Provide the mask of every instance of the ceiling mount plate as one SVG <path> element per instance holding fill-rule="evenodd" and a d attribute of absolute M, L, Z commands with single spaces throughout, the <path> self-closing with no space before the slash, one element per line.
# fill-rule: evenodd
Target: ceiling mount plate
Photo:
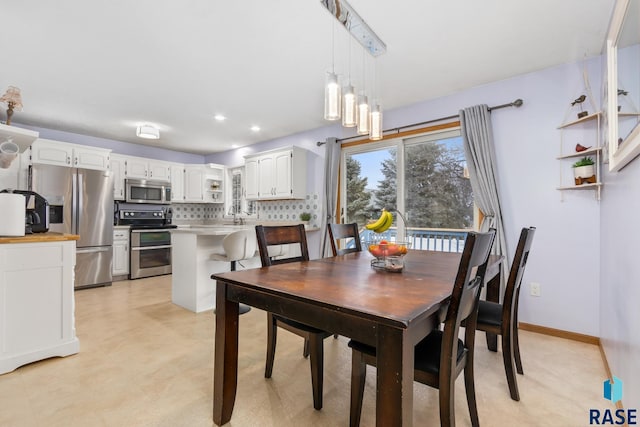
<path fill-rule="evenodd" d="M 346 0 L 320 0 L 321 3 L 352 35 L 372 56 L 376 57 L 386 52 L 386 45 L 373 31 Z"/>

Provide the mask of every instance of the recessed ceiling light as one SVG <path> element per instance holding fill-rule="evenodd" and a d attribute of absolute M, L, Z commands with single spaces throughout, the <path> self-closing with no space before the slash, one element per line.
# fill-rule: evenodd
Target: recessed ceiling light
<path fill-rule="evenodd" d="M 215 120 L 220 121 L 225 121 L 227 119 L 224 115 L 220 114 L 216 114 L 214 117 Z"/>
<path fill-rule="evenodd" d="M 254 125 L 250 128 L 253 132 L 257 132 L 260 131 L 260 127 L 255 125 Z"/>

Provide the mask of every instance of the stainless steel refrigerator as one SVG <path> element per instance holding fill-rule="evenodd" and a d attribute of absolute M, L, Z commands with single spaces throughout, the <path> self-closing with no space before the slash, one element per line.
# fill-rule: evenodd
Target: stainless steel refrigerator
<path fill-rule="evenodd" d="M 109 172 L 38 164 L 32 166 L 32 190 L 46 198 L 50 205 L 50 231 L 63 233 L 78 234 L 80 237 L 76 244 L 75 289 L 81 288 L 110 285 L 112 280 L 113 211 L 113 179 Z"/>

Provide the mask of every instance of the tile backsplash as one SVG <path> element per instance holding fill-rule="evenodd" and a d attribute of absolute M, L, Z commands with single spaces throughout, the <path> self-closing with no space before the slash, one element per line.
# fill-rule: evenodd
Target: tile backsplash
<path fill-rule="evenodd" d="M 322 203 L 318 194 L 307 194 L 304 200 L 258 201 L 258 219 L 269 221 L 296 221 L 300 220 L 300 213 L 307 212 L 311 214 L 311 218 L 308 223 L 312 227 L 319 227 L 321 222 Z M 222 220 L 225 214 L 224 206 L 220 204 L 181 203 L 171 205 L 173 213 L 173 220 L 178 223 L 196 222 Z"/>

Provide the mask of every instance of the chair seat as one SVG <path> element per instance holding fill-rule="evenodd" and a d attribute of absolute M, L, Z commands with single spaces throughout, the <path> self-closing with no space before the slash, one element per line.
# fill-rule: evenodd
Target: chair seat
<path fill-rule="evenodd" d="M 227 262 L 231 262 L 232 260 L 225 254 L 224 254 L 215 253 L 210 255 L 210 259 L 213 260 Z"/>
<path fill-rule="evenodd" d="M 443 332 L 439 330 L 435 330 L 415 346 L 415 350 L 414 369 L 417 370 L 430 373 L 437 375 L 439 371 Z M 353 340 L 348 343 L 348 346 L 355 350 L 373 357 L 375 357 L 376 353 L 376 348 Z M 458 339 L 457 346 L 457 359 L 460 360 L 464 354 L 464 346 L 462 340 Z"/>
<path fill-rule="evenodd" d="M 479 303 L 477 323 L 480 325 L 483 324 L 499 327 L 501 327 L 502 323 L 502 305 L 497 303 L 486 301 L 480 301 Z"/>
<path fill-rule="evenodd" d="M 274 318 L 278 321 L 297 329 L 302 330 L 306 332 L 320 334 L 332 335 L 331 334 L 323 330 L 315 328 L 311 326 L 291 320 L 287 318 L 279 316 L 274 314 Z"/>

